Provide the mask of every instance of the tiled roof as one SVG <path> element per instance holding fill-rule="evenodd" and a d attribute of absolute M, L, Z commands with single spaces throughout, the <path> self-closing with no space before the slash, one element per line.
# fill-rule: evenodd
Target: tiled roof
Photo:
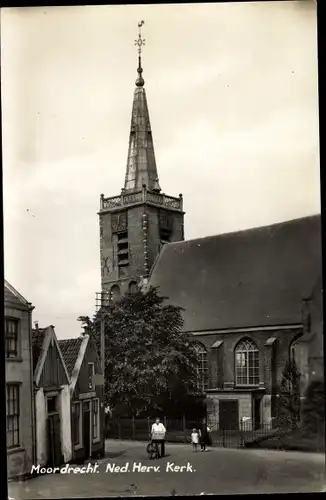
<path fill-rule="evenodd" d="M 59 345 L 64 361 L 66 365 L 69 376 L 71 377 L 80 349 L 84 337 L 75 338 L 60 340 L 58 341 Z"/>
<path fill-rule="evenodd" d="M 8 302 L 21 306 L 19 307 L 24 306 L 29 309 L 31 306 L 31 304 L 15 289 L 9 282 L 5 280 L 4 287 L 4 295 L 5 303 Z"/>
<path fill-rule="evenodd" d="M 36 329 L 32 329 L 32 344 L 33 366 L 33 372 L 35 372 L 35 369 L 39 359 L 43 347 L 44 337 L 45 339 L 46 328 L 40 328 Z"/>
<path fill-rule="evenodd" d="M 168 297 L 170 303 L 184 308 L 184 331 L 196 331 L 291 324 L 301 323 L 302 299 L 309 296 L 321 271 L 321 225 L 320 216 L 316 215 L 263 227 L 182 242 L 165 244 L 153 268 L 149 284 L 158 287 L 161 295 Z"/>

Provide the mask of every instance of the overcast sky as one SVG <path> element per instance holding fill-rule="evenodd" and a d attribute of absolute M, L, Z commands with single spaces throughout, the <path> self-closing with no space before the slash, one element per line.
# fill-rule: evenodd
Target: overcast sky
<path fill-rule="evenodd" d="M 320 191 L 318 118 L 316 7 L 314 1 L 174 5 L 95 6 L 1 9 L 2 116 L 4 181 L 5 276 L 35 307 L 33 318 L 43 326 L 54 324 L 59 339 L 78 335 L 81 329 L 76 319 L 80 315 L 93 315 L 96 291 L 100 291 L 100 264 L 98 216 L 100 193 L 110 196 L 119 194 L 124 182 L 132 101 L 137 64 L 137 51 L 133 43 L 138 34 L 137 22 L 144 19 L 143 36 L 147 39 L 143 54 L 144 76 L 161 187 L 169 195 L 184 194 L 185 234 L 188 239 L 273 223 L 320 212 Z"/>

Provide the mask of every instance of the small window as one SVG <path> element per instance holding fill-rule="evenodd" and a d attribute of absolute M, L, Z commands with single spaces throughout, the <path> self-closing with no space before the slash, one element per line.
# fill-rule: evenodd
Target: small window
<path fill-rule="evenodd" d="M 93 409 L 92 414 L 92 432 L 93 440 L 96 441 L 99 439 L 99 399 L 95 399 L 93 400 L 92 409 Z"/>
<path fill-rule="evenodd" d="M 161 230 L 160 232 L 160 236 L 161 242 L 170 242 L 171 232 L 169 231 Z"/>
<path fill-rule="evenodd" d="M 6 358 L 18 358 L 18 338 L 19 320 L 9 318 L 5 318 L 5 340 Z"/>
<path fill-rule="evenodd" d="M 122 242 L 122 240 L 127 240 L 128 238 L 128 233 L 127 231 L 123 231 L 123 232 L 118 233 L 118 241 L 120 245 L 120 242 Z"/>
<path fill-rule="evenodd" d="M 47 412 L 48 414 L 55 413 L 58 411 L 57 404 L 57 396 L 50 396 L 52 397 L 47 397 Z"/>
<path fill-rule="evenodd" d="M 119 286 L 117 285 L 113 285 L 111 289 L 111 297 L 113 301 L 114 301 L 119 299 L 121 295 Z"/>
<path fill-rule="evenodd" d="M 121 267 L 125 267 L 129 265 L 129 252 L 128 237 L 128 233 L 129 232 L 125 231 L 118 234 L 118 266 Z"/>
<path fill-rule="evenodd" d="M 136 282 L 135 281 L 131 281 L 133 282 L 130 282 L 129 287 L 129 292 L 130 294 L 134 294 L 137 293 L 138 289 L 138 286 Z"/>
<path fill-rule="evenodd" d="M 93 381 L 93 377 L 95 373 L 94 363 L 88 363 L 88 376 L 89 386 L 89 390 L 92 390 L 94 388 Z"/>
<path fill-rule="evenodd" d="M 6 389 L 6 410 L 7 444 L 7 448 L 12 448 L 19 447 L 20 443 L 20 410 L 19 389 L 19 385 L 15 384 L 7 384 Z"/>

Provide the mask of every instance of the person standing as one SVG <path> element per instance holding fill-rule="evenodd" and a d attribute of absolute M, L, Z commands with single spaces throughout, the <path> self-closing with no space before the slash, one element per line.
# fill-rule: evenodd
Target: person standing
<path fill-rule="evenodd" d="M 206 446 L 210 444 L 210 439 L 209 434 L 210 430 L 208 426 L 207 427 L 207 422 L 205 418 L 204 418 L 202 422 L 201 428 L 200 431 L 200 439 L 201 451 L 207 451 L 207 450 Z"/>
<path fill-rule="evenodd" d="M 152 441 L 157 444 L 159 452 L 160 457 L 164 457 L 165 453 L 165 437 L 166 431 L 165 426 L 161 423 L 159 418 L 156 418 L 155 424 L 154 422 L 152 426 L 151 433 Z"/>

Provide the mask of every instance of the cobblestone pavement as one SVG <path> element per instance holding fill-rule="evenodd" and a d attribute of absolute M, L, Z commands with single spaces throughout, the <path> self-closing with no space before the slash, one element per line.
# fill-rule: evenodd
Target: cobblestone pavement
<path fill-rule="evenodd" d="M 166 449 L 167 456 L 158 460 L 149 460 L 146 454 L 146 443 L 110 440 L 106 442 L 107 456 L 103 459 L 90 464 L 88 473 L 47 474 L 19 483 L 9 482 L 9 496 L 16 500 L 72 498 L 146 495 L 159 496 L 205 494 L 266 493 L 315 492 L 325 491 L 325 457 L 321 454 L 259 450 L 241 450 L 218 448 L 211 448 L 206 453 L 193 452 L 189 445 L 179 444 L 167 444 Z M 114 466 L 124 466 L 128 471 L 110 472 Z M 184 470 L 173 470 L 174 466 L 185 466 Z M 90 466 L 97 464 L 95 472 L 90 472 Z M 147 471 L 148 466 L 160 468 Z M 77 466 L 71 466 L 74 471 Z"/>

